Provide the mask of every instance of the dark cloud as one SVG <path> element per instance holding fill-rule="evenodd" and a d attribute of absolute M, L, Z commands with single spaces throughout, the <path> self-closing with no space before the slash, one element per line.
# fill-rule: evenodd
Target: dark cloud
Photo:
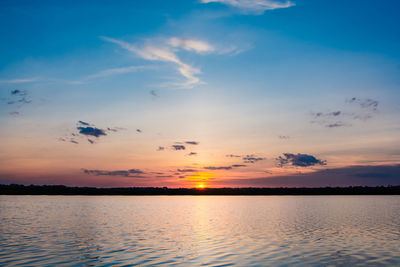
<path fill-rule="evenodd" d="M 177 169 L 177 172 L 182 173 L 193 172 L 197 172 L 197 170 L 193 169 Z"/>
<path fill-rule="evenodd" d="M 234 164 L 230 166 L 233 168 L 246 167 L 247 167 L 247 165 L 241 164 Z"/>
<path fill-rule="evenodd" d="M 15 89 L 10 92 L 10 97 L 5 99 L 2 99 L 6 101 L 8 105 L 12 105 L 16 104 L 19 107 L 24 104 L 27 104 L 32 102 L 33 101 L 29 99 L 28 91 L 24 90 Z"/>
<path fill-rule="evenodd" d="M 186 141 L 185 144 L 193 145 L 197 145 L 200 143 L 196 141 Z"/>
<path fill-rule="evenodd" d="M 347 101 L 350 103 L 354 103 L 359 104 L 359 105 L 361 108 L 370 109 L 374 111 L 378 111 L 377 110 L 379 103 L 377 100 L 374 100 L 369 98 L 363 99 L 355 97 L 353 97 L 349 100 Z"/>
<path fill-rule="evenodd" d="M 266 160 L 266 158 L 264 157 L 258 157 L 252 154 L 251 155 L 247 155 L 242 158 L 244 163 L 255 163 L 259 161 Z"/>
<path fill-rule="evenodd" d="M 9 112 L 9 115 L 13 116 L 17 116 L 20 115 L 20 112 L 16 111 L 11 111 L 13 112 Z"/>
<path fill-rule="evenodd" d="M 211 170 L 230 170 L 234 168 L 246 167 L 246 165 L 240 164 L 233 164 L 235 165 L 227 166 L 208 166 L 204 167 L 204 169 Z"/>
<path fill-rule="evenodd" d="M 336 117 L 344 114 L 343 113 L 342 111 L 332 111 L 334 112 L 329 112 L 325 113 L 321 112 L 312 113 L 312 114 L 315 118 L 328 117 Z"/>
<path fill-rule="evenodd" d="M 144 172 L 138 169 L 122 170 L 109 171 L 101 170 L 94 170 L 82 169 L 83 172 L 90 175 L 103 176 L 115 176 L 134 177 L 143 177 L 139 175 L 145 174 L 144 173 Z"/>
<path fill-rule="evenodd" d="M 141 133 L 142 133 L 142 130 L 140 129 L 136 129 L 136 132 Z"/>
<path fill-rule="evenodd" d="M 310 114 L 315 118 L 311 123 L 316 123 L 324 126 L 328 128 L 334 128 L 348 126 L 352 126 L 351 122 L 355 120 L 359 120 L 366 121 L 374 117 L 378 112 L 378 108 L 379 102 L 375 100 L 368 98 L 364 98 L 353 97 L 350 99 L 346 100 L 346 103 L 351 104 L 356 104 L 356 106 L 354 105 L 349 106 L 347 112 L 339 110 L 331 112 L 315 112 Z"/>
<path fill-rule="evenodd" d="M 211 170 L 231 170 L 232 168 L 232 166 L 207 166 L 205 167 L 204 168 L 204 169 Z"/>
<path fill-rule="evenodd" d="M 286 165 L 289 165 L 299 167 L 307 167 L 317 165 L 326 165 L 326 161 L 322 161 L 311 155 L 305 154 L 299 154 L 301 153 L 295 154 L 287 153 L 283 153 L 283 157 L 279 155 L 279 157 L 275 159 L 278 161 L 278 165 L 282 167 Z"/>
<path fill-rule="evenodd" d="M 174 150 L 184 150 L 187 148 L 183 145 L 173 145 L 170 147 Z"/>
<path fill-rule="evenodd" d="M 72 138 L 58 138 L 59 141 L 64 142 L 69 142 L 75 144 L 79 144 L 79 142 Z"/>
<path fill-rule="evenodd" d="M 85 138 L 90 144 L 94 144 L 97 142 L 89 137 L 93 137 L 100 138 L 98 137 L 109 135 L 106 133 L 112 132 L 116 132 L 125 129 L 120 127 L 112 128 L 108 127 L 104 129 L 99 128 L 92 124 L 91 123 L 80 120 L 78 120 L 76 125 L 77 133 L 74 132 L 68 135 L 72 136 L 75 138 L 81 138 L 81 139 Z M 58 140 L 63 141 L 68 140 L 69 136 L 61 138 Z M 71 143 L 79 144 L 76 140 L 71 138 L 71 140 L 75 140 Z"/>
<path fill-rule="evenodd" d="M 328 113 L 320 112 L 316 112 L 310 113 L 316 118 L 328 118 L 337 117 L 344 114 L 343 113 L 343 112 L 339 110 L 338 111 L 326 112 Z"/>
<path fill-rule="evenodd" d="M 126 128 L 119 127 L 115 127 L 113 128 L 107 127 L 107 131 L 113 132 L 117 132 L 122 130 L 126 130 Z"/>
<path fill-rule="evenodd" d="M 156 91 L 154 90 L 152 90 L 149 92 L 151 96 L 152 95 L 154 97 L 158 97 L 158 95 Z"/>
<path fill-rule="evenodd" d="M 229 154 L 227 155 L 226 156 L 226 157 L 237 158 L 243 157 L 239 155 Z"/>
<path fill-rule="evenodd" d="M 107 135 L 105 131 L 102 129 L 94 127 L 89 126 L 85 127 L 81 126 L 78 126 L 77 129 L 78 129 L 80 134 L 86 135 L 89 136 L 93 136 L 97 138 L 101 136 L 103 136 Z"/>
<path fill-rule="evenodd" d="M 334 122 L 336 123 L 328 124 L 325 126 L 329 128 L 334 128 L 346 126 L 346 124 L 342 122 Z"/>
<path fill-rule="evenodd" d="M 332 187 L 345 186 L 375 186 L 400 185 L 400 165 L 382 165 L 380 166 L 352 166 L 339 168 L 320 170 L 312 173 L 296 174 L 295 175 L 255 178 L 241 179 L 223 180 L 225 187 L 228 182 L 229 183 L 235 186 L 247 186 L 270 187 L 324 187 L 328 186 Z M 219 181 L 215 181 L 216 185 Z"/>
<path fill-rule="evenodd" d="M 89 126 L 90 124 L 86 122 L 80 120 L 79 119 L 78 124 L 85 126 Z"/>
<path fill-rule="evenodd" d="M 186 155 L 190 156 L 194 156 L 198 154 L 197 152 L 190 152 L 190 153 Z"/>
<path fill-rule="evenodd" d="M 159 146 L 157 150 L 157 151 L 161 151 L 165 150 L 165 147 L 161 146 Z"/>
<path fill-rule="evenodd" d="M 11 93 L 11 95 L 20 95 L 24 92 L 23 91 L 16 89 L 17 90 L 12 90 Z"/>

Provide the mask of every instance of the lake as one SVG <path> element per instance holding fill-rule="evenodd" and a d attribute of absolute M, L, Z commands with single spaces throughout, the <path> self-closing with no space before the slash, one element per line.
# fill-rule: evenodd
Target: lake
<path fill-rule="evenodd" d="M 158 265 L 189 266 L 313 266 L 400 265 L 400 196 L 0 196 L 0 266 L 24 265 L 29 266 L 53 266 L 57 265 L 80 266 L 151 266 Z"/>

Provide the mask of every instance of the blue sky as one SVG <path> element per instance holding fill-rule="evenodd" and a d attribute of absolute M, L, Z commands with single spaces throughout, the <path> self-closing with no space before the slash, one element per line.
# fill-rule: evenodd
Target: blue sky
<path fill-rule="evenodd" d="M 397 1 L 351 1 L 205 0 L 190 1 L 86 1 L 82 3 L 67 1 L 1 1 L 0 6 L 0 40 L 1 44 L 0 77 L 0 140 L 5 145 L 0 148 L 0 182 L 69 184 L 73 185 L 120 186 L 144 185 L 195 186 L 201 183 L 217 186 L 260 185 L 253 179 L 261 179 L 266 187 L 270 178 L 299 175 L 298 185 L 302 185 L 302 175 L 317 174 L 322 170 L 340 168 L 341 173 L 354 166 L 364 166 L 371 173 L 371 166 L 386 166 L 399 164 L 400 81 L 399 68 L 400 22 L 398 16 L 400 5 Z M 390 175 L 376 175 L 372 184 L 397 183 L 390 168 Z M 341 185 L 360 183 L 359 175 L 357 179 L 341 180 Z M 104 130 L 104 135 L 96 136 L 89 129 Z M 186 146 L 184 151 L 174 150 L 173 144 Z M 248 155 L 261 160 L 245 162 Z M 142 172 L 119 172 L 135 169 Z M 184 143 L 194 140 L 197 144 Z"/>

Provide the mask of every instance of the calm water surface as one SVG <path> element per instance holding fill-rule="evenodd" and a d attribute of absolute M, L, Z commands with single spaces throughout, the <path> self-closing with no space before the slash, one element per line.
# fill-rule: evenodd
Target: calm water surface
<path fill-rule="evenodd" d="M 166 265 L 197 266 L 201 265 L 220 266 L 328 266 L 383 265 L 400 266 L 400 196 L 122 196 L 0 196 L 0 266 L 52 266 L 57 265 L 80 266 L 140 266 Z"/>

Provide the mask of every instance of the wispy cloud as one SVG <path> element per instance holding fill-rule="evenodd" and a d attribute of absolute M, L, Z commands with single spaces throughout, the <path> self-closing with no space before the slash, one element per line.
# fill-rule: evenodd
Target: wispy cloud
<path fill-rule="evenodd" d="M 5 83 L 16 84 L 27 83 L 36 82 L 40 80 L 37 78 L 18 78 L 16 79 L 0 79 L 0 83 Z"/>
<path fill-rule="evenodd" d="M 366 121 L 374 117 L 379 112 L 378 109 L 379 102 L 376 100 L 368 98 L 363 98 L 353 97 L 345 101 L 349 105 L 343 110 L 338 110 L 321 112 L 310 112 L 313 119 L 310 123 L 314 123 L 322 125 L 328 128 L 335 128 L 348 126 L 352 126 L 352 123 L 358 120 Z"/>
<path fill-rule="evenodd" d="M 201 3 L 219 3 L 231 6 L 237 8 L 244 13 L 248 13 L 257 14 L 257 15 L 262 14 L 267 10 L 271 10 L 291 7 L 295 5 L 292 1 L 265 0 L 201 0 Z"/>
<path fill-rule="evenodd" d="M 127 42 L 111 38 L 106 37 L 102 37 L 103 40 L 119 45 L 120 47 L 129 51 L 143 59 L 151 61 L 158 61 L 167 62 L 175 64 L 178 71 L 182 76 L 186 78 L 186 82 L 179 85 L 186 88 L 190 88 L 197 84 L 198 84 L 202 81 L 196 75 L 200 73 L 200 70 L 182 61 L 171 48 L 169 44 L 161 44 L 155 45 L 151 44 L 147 44 L 141 47 L 131 44 Z M 186 45 L 191 48 L 194 50 L 196 46 L 192 46 Z M 201 49 L 198 46 L 197 49 Z"/>
<path fill-rule="evenodd" d="M 9 105 L 16 109 L 20 109 L 23 105 L 31 103 L 32 101 L 27 90 L 22 90 L 16 89 L 11 91 L 9 97 L 5 98 L 2 98 L 1 101 L 5 101 L 7 105 Z M 17 116 L 21 115 L 21 112 L 20 112 L 16 110 L 8 112 L 10 113 L 8 114 L 12 116 Z"/>
<path fill-rule="evenodd" d="M 207 53 L 212 52 L 216 49 L 213 46 L 206 42 L 198 40 L 190 39 L 184 39 L 173 37 L 168 40 L 168 44 L 172 46 L 173 47 L 181 48 L 188 51 L 193 51 L 197 53 Z"/>
<path fill-rule="evenodd" d="M 195 141 L 185 141 L 185 144 L 192 145 L 199 145 L 199 142 Z"/>
<path fill-rule="evenodd" d="M 226 166 L 205 166 L 204 169 L 209 170 L 230 170 L 234 168 L 248 167 L 246 166 L 248 165 L 238 164 L 232 164 L 234 165 Z"/>
<path fill-rule="evenodd" d="M 73 84 L 79 84 L 87 82 L 91 80 L 99 78 L 103 78 L 116 75 L 120 75 L 128 73 L 136 72 L 140 70 L 147 69 L 150 67 L 148 66 L 126 66 L 128 67 L 111 68 L 99 71 L 99 72 L 92 74 L 82 78 L 79 80 L 71 82 Z"/>
<path fill-rule="evenodd" d="M 251 154 L 252 155 L 247 155 L 242 158 L 244 163 L 257 163 L 255 162 L 266 160 L 266 158 L 264 157 L 259 157 L 255 155 Z"/>

